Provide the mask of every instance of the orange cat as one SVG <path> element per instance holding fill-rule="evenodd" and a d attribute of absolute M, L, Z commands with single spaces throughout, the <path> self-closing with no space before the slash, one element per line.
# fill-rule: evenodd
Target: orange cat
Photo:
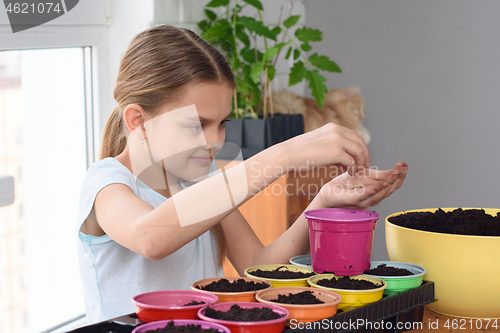
<path fill-rule="evenodd" d="M 274 113 L 291 114 L 302 114 L 304 118 L 305 132 L 311 131 L 324 125 L 330 122 L 346 127 L 355 131 L 363 138 L 367 145 L 371 139 L 369 132 L 361 123 L 364 118 L 364 102 L 359 93 L 360 87 L 349 87 L 344 89 L 332 89 L 326 95 L 323 109 L 322 111 L 314 99 L 299 96 L 287 90 L 283 90 L 272 95 Z"/>

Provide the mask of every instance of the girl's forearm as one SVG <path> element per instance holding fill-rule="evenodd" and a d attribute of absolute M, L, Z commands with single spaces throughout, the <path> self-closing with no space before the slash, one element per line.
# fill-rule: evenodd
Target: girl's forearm
<path fill-rule="evenodd" d="M 147 253 L 146 257 L 153 259 L 160 259 L 174 252 L 187 243 L 196 238 L 214 226 L 245 202 L 275 180 L 283 175 L 287 165 L 286 153 L 282 147 L 278 145 L 270 148 L 235 166 L 179 192 L 147 214 L 138 222 L 135 231 L 142 244 L 143 252 Z"/>

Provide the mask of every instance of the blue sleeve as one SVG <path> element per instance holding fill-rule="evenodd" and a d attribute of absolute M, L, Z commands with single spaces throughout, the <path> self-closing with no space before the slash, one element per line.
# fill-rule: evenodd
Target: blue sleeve
<path fill-rule="evenodd" d="M 137 186 L 135 178 L 131 172 L 117 160 L 113 158 L 107 158 L 93 164 L 88 170 L 84 178 L 80 194 L 78 218 L 78 229 L 79 231 L 83 223 L 89 215 L 93 207 L 97 195 L 105 186 L 112 184 L 123 184 L 128 186 L 137 194 Z"/>

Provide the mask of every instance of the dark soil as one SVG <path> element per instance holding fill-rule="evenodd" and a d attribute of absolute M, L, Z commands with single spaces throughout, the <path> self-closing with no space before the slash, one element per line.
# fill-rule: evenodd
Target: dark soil
<path fill-rule="evenodd" d="M 195 287 L 202 290 L 216 292 L 239 292 L 252 291 L 264 289 L 268 287 L 268 285 L 262 282 L 247 281 L 243 279 L 239 279 L 232 282 L 226 279 L 220 279 L 209 284 L 205 286 L 201 286 L 197 285 Z"/>
<path fill-rule="evenodd" d="M 385 264 L 381 264 L 374 268 L 366 271 L 364 273 L 366 274 L 380 276 L 404 276 L 415 275 L 414 273 L 406 269 L 389 266 Z"/>
<path fill-rule="evenodd" d="M 313 272 L 308 273 L 297 271 L 291 271 L 286 268 L 286 266 L 282 266 L 272 270 L 264 270 L 258 269 L 254 271 L 250 271 L 249 273 L 254 276 L 265 278 L 274 279 L 298 279 L 307 278 L 316 274 Z"/>
<path fill-rule="evenodd" d="M 174 321 L 171 321 L 163 328 L 158 329 L 154 330 L 149 330 L 144 333 L 190 333 L 194 332 L 199 333 L 220 333 L 220 331 L 214 328 L 207 329 L 203 329 L 202 330 L 201 325 L 196 325 L 192 324 L 176 326 L 174 325 Z"/>
<path fill-rule="evenodd" d="M 272 299 L 269 301 L 273 302 L 289 304 L 323 304 L 324 302 L 320 300 L 315 296 L 313 295 L 312 291 L 305 291 L 295 294 L 289 293 L 287 297 L 287 295 L 278 294 L 278 298 L 276 299 Z"/>
<path fill-rule="evenodd" d="M 194 300 L 192 300 L 192 301 L 183 305 L 183 306 L 187 306 L 196 305 L 205 304 L 205 302 L 201 301 L 202 302 L 198 302 Z"/>
<path fill-rule="evenodd" d="M 229 311 L 225 312 L 212 309 L 208 306 L 205 311 L 205 315 L 212 318 L 216 319 L 232 321 L 240 321 L 244 322 L 261 321 L 271 320 L 280 318 L 285 316 L 275 312 L 269 308 L 256 308 L 244 309 L 236 304 L 231 306 Z"/>
<path fill-rule="evenodd" d="M 441 233 L 466 235 L 485 236 L 500 236 L 500 212 L 495 217 L 485 213 L 484 209 L 464 209 L 459 208 L 450 212 L 444 212 L 441 208 L 434 212 L 409 212 L 404 214 L 389 218 L 389 222 L 399 226 L 418 230 Z"/>
<path fill-rule="evenodd" d="M 348 276 L 344 276 L 339 278 L 332 277 L 331 279 L 323 279 L 318 281 L 317 284 L 326 287 L 339 289 L 354 290 L 362 290 L 373 289 L 378 288 L 383 286 L 383 284 L 376 284 L 370 281 L 364 280 L 360 280 L 352 279 Z"/>

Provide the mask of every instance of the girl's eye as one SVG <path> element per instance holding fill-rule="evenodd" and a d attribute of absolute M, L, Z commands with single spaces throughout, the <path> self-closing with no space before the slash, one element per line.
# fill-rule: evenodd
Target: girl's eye
<path fill-rule="evenodd" d="M 226 123 L 231 121 L 230 118 L 228 118 L 224 120 L 220 123 L 220 126 L 225 127 Z"/>
<path fill-rule="evenodd" d="M 194 132 L 200 132 L 202 129 L 202 125 L 200 124 L 196 125 L 194 125 L 189 127 L 189 129 L 193 131 Z"/>

